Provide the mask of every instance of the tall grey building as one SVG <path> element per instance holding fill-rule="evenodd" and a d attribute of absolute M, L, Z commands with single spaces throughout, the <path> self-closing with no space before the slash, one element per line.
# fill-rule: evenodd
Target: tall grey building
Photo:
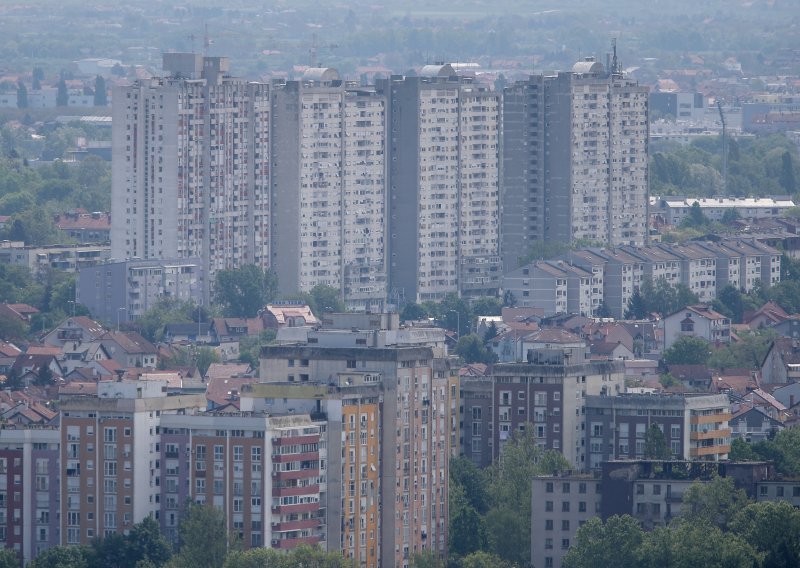
<path fill-rule="evenodd" d="M 499 287 L 499 137 L 500 95 L 478 87 L 468 78 L 458 76 L 450 65 L 430 65 L 424 67 L 418 77 L 395 76 L 377 84 L 378 90 L 386 93 L 390 104 L 389 220 L 390 282 L 392 299 L 418 302 L 441 299 L 449 293 L 477 296 L 495 293 Z"/>
<path fill-rule="evenodd" d="M 273 94 L 274 138 L 272 224 L 273 246 L 272 264 L 283 292 L 309 291 L 316 285 L 328 285 L 338 289 L 349 309 L 380 311 L 386 299 L 386 99 L 370 88 L 357 88 L 342 81 L 334 68 L 311 68 L 298 80 L 275 84 Z"/>
<path fill-rule="evenodd" d="M 568 242 L 579 239 L 602 242 L 612 245 L 643 245 L 646 237 L 648 178 L 648 89 L 628 80 L 614 67 L 610 72 L 592 57 L 573 65 L 572 70 L 551 76 L 535 76 L 506 88 L 504 92 L 503 257 L 505 271 L 516 268 L 519 260 L 536 240 Z"/>
<path fill-rule="evenodd" d="M 212 282 L 217 270 L 234 268 L 245 263 L 269 267 L 270 113 L 270 90 L 268 85 L 228 77 L 228 59 L 183 53 L 164 54 L 165 77 L 143 80 L 115 89 L 113 110 L 112 217 L 114 221 L 111 233 L 112 255 L 116 260 L 163 258 L 175 259 L 195 257 L 202 259 L 206 273 Z"/>

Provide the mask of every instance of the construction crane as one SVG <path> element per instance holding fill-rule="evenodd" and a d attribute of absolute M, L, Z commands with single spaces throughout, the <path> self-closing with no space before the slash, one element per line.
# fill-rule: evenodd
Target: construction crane
<path fill-rule="evenodd" d="M 723 112 L 721 100 L 717 99 L 717 106 L 722 126 L 722 145 L 723 167 L 723 185 L 722 192 L 723 196 L 727 196 L 728 176 L 728 163 L 727 140 L 727 134 L 725 117 Z"/>
<path fill-rule="evenodd" d="M 309 53 L 310 61 L 309 63 L 311 67 L 321 67 L 321 64 L 318 59 L 318 51 L 320 48 L 335 49 L 339 47 L 339 45 L 334 43 L 326 44 L 319 44 L 316 33 L 312 33 L 312 40 L 309 49 Z"/>

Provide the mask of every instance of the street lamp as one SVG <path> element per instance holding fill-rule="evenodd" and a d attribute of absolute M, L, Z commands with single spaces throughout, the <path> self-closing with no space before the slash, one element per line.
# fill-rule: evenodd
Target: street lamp
<path fill-rule="evenodd" d="M 117 311 L 117 332 L 121 331 L 120 330 L 120 312 L 125 311 L 127 311 L 127 308 L 123 307 L 119 307 Z"/>
<path fill-rule="evenodd" d="M 72 317 L 75 317 L 76 309 L 76 301 L 72 300 L 67 300 L 67 303 L 72 305 Z"/>
<path fill-rule="evenodd" d="M 460 311 L 456 310 L 449 310 L 448 313 L 456 313 L 457 317 L 457 329 L 456 331 L 457 335 L 457 339 L 460 339 Z"/>

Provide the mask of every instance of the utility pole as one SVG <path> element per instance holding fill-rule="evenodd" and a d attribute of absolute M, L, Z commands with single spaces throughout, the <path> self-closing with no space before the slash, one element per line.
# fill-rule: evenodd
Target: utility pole
<path fill-rule="evenodd" d="M 727 189 L 728 183 L 728 163 L 727 140 L 726 122 L 722 107 L 721 100 L 717 99 L 717 105 L 722 125 L 722 144 L 723 166 L 723 188 L 722 192 L 724 196 L 728 195 Z"/>

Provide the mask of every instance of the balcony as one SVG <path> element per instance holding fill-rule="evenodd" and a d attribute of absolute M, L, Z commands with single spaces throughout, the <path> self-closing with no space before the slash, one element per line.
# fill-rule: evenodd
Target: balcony
<path fill-rule="evenodd" d="M 731 445 L 719 445 L 717 446 L 711 446 L 695 448 L 690 448 L 690 457 L 701 457 L 729 453 L 731 448 Z"/>
<path fill-rule="evenodd" d="M 720 423 L 730 421 L 733 415 L 729 412 L 724 412 L 722 413 L 706 415 L 692 415 L 690 418 L 690 424 L 699 425 L 699 424 Z"/>
<path fill-rule="evenodd" d="M 690 440 L 696 441 L 701 440 L 705 440 L 719 438 L 731 438 L 731 431 L 730 427 L 725 429 L 713 429 L 700 432 L 690 432 Z"/>
<path fill-rule="evenodd" d="M 298 461 L 317 461 L 319 458 L 319 452 L 306 452 L 308 453 L 285 454 L 281 454 L 273 455 L 273 462 L 278 463 L 284 463 Z"/>
<path fill-rule="evenodd" d="M 319 468 L 312 468 L 310 469 L 306 469 L 287 471 L 273 471 L 273 477 L 279 480 L 302 479 L 319 476 Z"/>
<path fill-rule="evenodd" d="M 273 486 L 272 493 L 272 497 L 279 497 L 299 495 L 318 494 L 319 492 L 319 484 L 302 487 L 277 487 Z"/>
<path fill-rule="evenodd" d="M 322 519 L 316 518 L 309 519 L 306 519 L 273 523 L 272 528 L 273 534 L 280 532 L 293 531 L 305 529 L 315 528 L 322 523 Z"/>
<path fill-rule="evenodd" d="M 286 514 L 299 513 L 314 512 L 318 511 L 320 507 L 320 502 L 314 503 L 307 503 L 287 505 L 272 505 L 271 511 L 275 514 Z"/>
<path fill-rule="evenodd" d="M 305 544 L 313 547 L 321 541 L 321 536 L 312 536 L 310 537 L 280 539 L 273 539 L 272 544 L 273 548 L 280 550 L 286 550 L 293 549 L 301 545 Z"/>

